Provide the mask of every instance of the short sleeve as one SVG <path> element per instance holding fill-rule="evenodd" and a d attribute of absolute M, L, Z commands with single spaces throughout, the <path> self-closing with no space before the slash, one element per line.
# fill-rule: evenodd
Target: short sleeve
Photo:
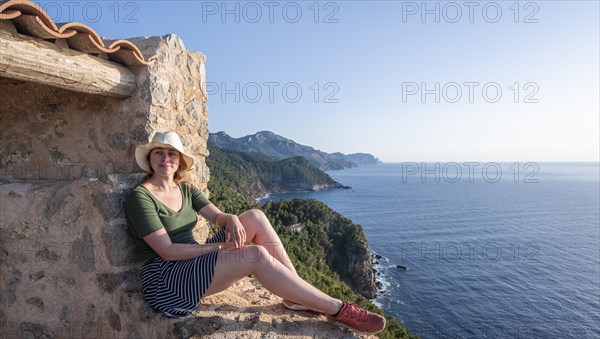
<path fill-rule="evenodd" d="M 140 239 L 164 227 L 158 215 L 157 208 L 151 197 L 138 190 L 133 190 L 126 196 L 125 206 L 126 214 L 130 230 L 136 238 Z"/>
<path fill-rule="evenodd" d="M 190 195 L 191 195 L 193 210 L 198 211 L 211 203 L 205 196 L 201 191 L 201 190 L 194 186 L 187 183 L 187 187 L 190 191 Z"/>

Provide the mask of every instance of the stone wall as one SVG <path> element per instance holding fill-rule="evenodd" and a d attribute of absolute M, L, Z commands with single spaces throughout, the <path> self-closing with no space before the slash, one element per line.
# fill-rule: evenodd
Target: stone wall
<path fill-rule="evenodd" d="M 140 47 L 144 55 L 155 55 L 158 60 L 147 67 L 132 67 L 137 79 L 138 87 L 132 98 L 121 100 L 72 92 L 35 84 L 0 78 L 0 95 L 2 100 L 0 120 L 1 136 L 0 181 L 23 180 L 75 180 L 83 178 L 93 179 L 113 174 L 131 174 L 139 171 L 133 159 L 133 153 L 136 145 L 147 142 L 155 131 L 173 130 L 179 133 L 183 142 L 199 162 L 187 179 L 201 186 L 206 184 L 208 177 L 204 159 L 207 155 L 208 121 L 206 105 L 205 74 L 204 56 L 200 53 L 187 51 L 179 38 L 173 35 L 160 37 L 129 39 Z"/>
<path fill-rule="evenodd" d="M 204 55 L 187 51 L 179 38 L 173 35 L 131 39 L 139 46 L 145 57 L 156 56 L 157 60 L 148 67 L 133 68 L 139 88 L 128 100 L 119 100 L 61 90 L 31 83 L 0 79 L 0 260 L 0 322 L 3 337 L 86 338 L 122 337 L 133 338 L 162 338 L 172 335 L 172 327 L 169 321 L 149 308 L 141 292 L 140 278 L 141 260 L 136 257 L 131 238 L 127 232 L 123 206 L 124 197 L 144 176 L 133 160 L 134 146 L 147 142 L 155 131 L 173 130 L 180 134 L 186 147 L 193 155 L 197 164 L 187 179 L 205 190 L 209 177 L 204 159 L 207 155 L 208 121 L 206 103 Z"/>

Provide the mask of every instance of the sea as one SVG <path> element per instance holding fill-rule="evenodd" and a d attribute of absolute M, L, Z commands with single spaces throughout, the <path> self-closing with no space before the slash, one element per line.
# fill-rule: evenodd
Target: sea
<path fill-rule="evenodd" d="M 600 167 L 598 162 L 557 163 L 543 162 L 500 163 L 490 162 L 408 163 L 380 164 L 328 172 L 334 179 L 352 188 L 310 192 L 275 194 L 264 199 L 274 200 L 298 198 L 311 198 L 319 200 L 363 227 L 369 240 L 369 246 L 375 258 L 376 277 L 381 288 L 373 301 L 387 313 L 402 321 L 411 333 L 426 338 L 600 338 Z"/>

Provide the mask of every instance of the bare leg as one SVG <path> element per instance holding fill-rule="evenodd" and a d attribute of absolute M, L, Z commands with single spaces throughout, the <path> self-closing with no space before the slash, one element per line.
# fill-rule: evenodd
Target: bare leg
<path fill-rule="evenodd" d="M 328 314 L 336 314 L 343 304 L 340 300 L 333 298 L 322 292 L 302 279 L 281 262 L 274 259 L 262 245 L 252 245 L 239 249 L 224 250 L 219 253 L 212 282 L 210 286 L 205 293 L 206 296 L 223 291 L 234 283 L 250 274 L 254 274 L 263 287 L 281 297 L 303 305 L 322 310 Z"/>
<path fill-rule="evenodd" d="M 254 243 L 252 244 L 263 246 L 269 253 L 272 256 L 293 272 L 297 273 L 279 237 L 263 212 L 258 209 L 251 209 L 240 214 L 239 218 L 246 231 L 247 237 L 247 244 Z"/>

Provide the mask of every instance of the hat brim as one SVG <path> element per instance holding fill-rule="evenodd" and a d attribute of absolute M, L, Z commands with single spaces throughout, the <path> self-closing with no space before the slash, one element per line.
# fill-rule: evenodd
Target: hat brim
<path fill-rule="evenodd" d="M 145 172 L 150 174 L 154 173 L 147 159 L 147 157 L 150 151 L 155 148 L 166 148 L 173 149 L 177 150 L 180 154 L 180 167 L 181 171 L 186 171 L 192 168 L 194 163 L 193 159 L 182 151 L 176 148 L 169 144 L 163 144 L 155 141 L 149 143 L 145 145 L 140 145 L 136 147 L 135 152 L 135 156 L 136 162 L 141 169 Z"/>

